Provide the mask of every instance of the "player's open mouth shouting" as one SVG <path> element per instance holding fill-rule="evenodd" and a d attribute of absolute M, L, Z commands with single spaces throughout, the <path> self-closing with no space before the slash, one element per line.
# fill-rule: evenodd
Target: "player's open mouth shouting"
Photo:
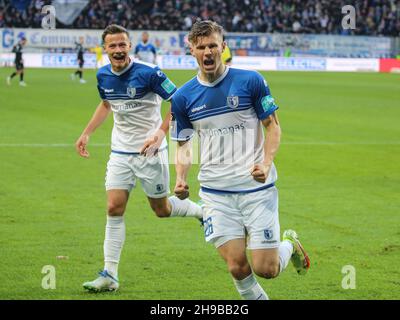
<path fill-rule="evenodd" d="M 113 55 L 113 59 L 120 61 L 124 61 L 126 57 L 127 56 L 123 53 L 118 53 Z"/>
<path fill-rule="evenodd" d="M 207 58 L 203 61 L 204 67 L 205 69 L 210 70 L 214 69 L 215 67 L 215 60 L 212 58 Z"/>
<path fill-rule="evenodd" d="M 115 64 L 119 65 L 123 64 L 124 65 L 129 59 L 129 57 L 124 53 L 116 53 L 112 55 L 113 65 Z"/>

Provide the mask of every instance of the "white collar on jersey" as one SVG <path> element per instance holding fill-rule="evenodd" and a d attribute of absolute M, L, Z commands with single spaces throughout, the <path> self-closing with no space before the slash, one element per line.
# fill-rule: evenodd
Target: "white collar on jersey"
<path fill-rule="evenodd" d="M 212 83 L 208 82 L 206 82 L 200 79 L 199 74 L 197 75 L 197 79 L 200 84 L 204 86 L 210 87 L 214 87 L 215 86 L 219 83 L 225 78 L 229 71 L 229 66 L 226 66 L 225 70 L 222 75 L 213 82 Z"/>
<path fill-rule="evenodd" d="M 123 74 L 127 71 L 132 67 L 134 61 L 132 61 L 134 60 L 130 58 L 130 62 L 128 66 L 122 70 L 118 72 L 113 70 L 111 65 L 110 69 L 111 71 L 111 72 L 116 75 L 119 76 Z"/>

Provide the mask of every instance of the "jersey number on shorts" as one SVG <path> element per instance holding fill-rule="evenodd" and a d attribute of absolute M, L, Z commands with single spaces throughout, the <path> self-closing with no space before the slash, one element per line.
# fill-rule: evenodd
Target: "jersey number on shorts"
<path fill-rule="evenodd" d="M 206 237 L 210 236 L 213 232 L 212 217 L 210 217 L 204 221 L 204 229 L 205 235 Z"/>

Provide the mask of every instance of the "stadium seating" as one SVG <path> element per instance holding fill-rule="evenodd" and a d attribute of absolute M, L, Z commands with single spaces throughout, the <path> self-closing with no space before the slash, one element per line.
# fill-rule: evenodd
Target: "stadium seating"
<path fill-rule="evenodd" d="M 188 30 L 196 19 L 212 19 L 223 25 L 227 31 L 238 32 L 271 32 L 294 33 L 373 35 L 400 36 L 400 0 L 373 0 L 357 1 L 355 5 L 357 29 L 353 30 L 343 30 L 341 23 L 343 16 L 340 8 L 352 1 L 332 0 L 216 0 L 123 0 L 119 1 L 109 0 L 91 0 L 71 25 L 63 25 L 58 22 L 58 28 L 76 28 L 101 29 L 111 23 L 117 23 L 125 26 L 129 29 L 146 30 Z M 0 0 L 0 27 L 40 27 L 41 19 L 41 7 L 52 1 L 38 0 L 14 0 L 10 1 Z"/>

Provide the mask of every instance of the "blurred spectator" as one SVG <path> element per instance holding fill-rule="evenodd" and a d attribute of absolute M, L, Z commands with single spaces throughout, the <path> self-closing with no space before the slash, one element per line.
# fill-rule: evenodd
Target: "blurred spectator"
<path fill-rule="evenodd" d="M 199 19 L 210 19 L 222 24 L 227 31 L 236 32 L 273 32 L 296 33 L 373 35 L 400 36 L 400 0 L 365 0 L 359 1 L 341 0 L 187 0 L 91 0 L 71 26 L 57 23 L 57 28 L 79 28 L 102 29 L 112 23 L 120 24 L 129 29 L 144 30 L 189 30 L 194 22 Z M 0 0 L 0 27 L 30 27 L 39 28 L 41 24 L 41 7 L 52 1 L 38 0 Z M 343 16 L 340 8 L 351 3 L 356 9 L 356 30 L 343 30 L 341 24 Z"/>

